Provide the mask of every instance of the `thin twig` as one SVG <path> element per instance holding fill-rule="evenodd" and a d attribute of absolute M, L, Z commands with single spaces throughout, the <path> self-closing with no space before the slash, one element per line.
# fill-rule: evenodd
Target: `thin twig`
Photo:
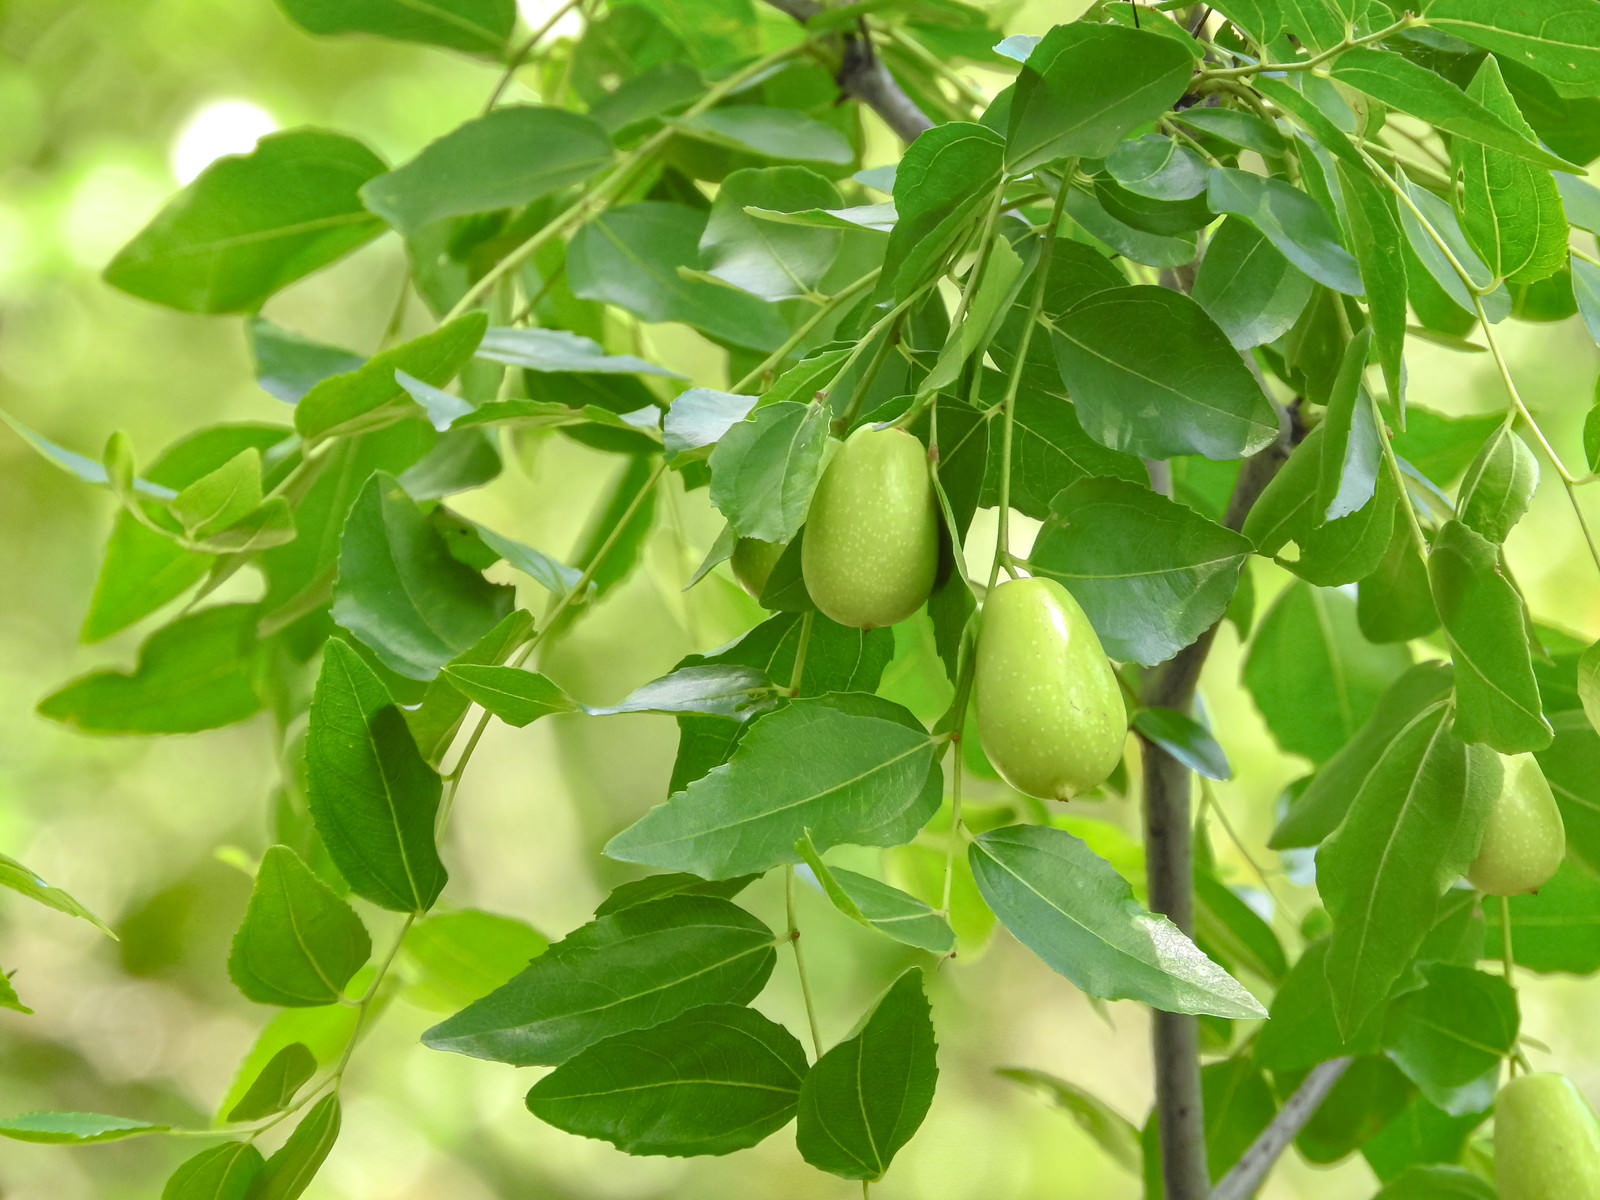
<path fill-rule="evenodd" d="M 1353 1060 L 1345 1057 L 1326 1061 L 1313 1068 L 1279 1112 L 1218 1184 L 1209 1200 L 1250 1200 L 1261 1186 L 1276 1161 L 1312 1116 Z"/>

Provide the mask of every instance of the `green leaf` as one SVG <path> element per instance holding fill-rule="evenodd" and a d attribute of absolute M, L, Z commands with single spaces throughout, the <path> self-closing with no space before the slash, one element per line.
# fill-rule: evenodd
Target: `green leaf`
<path fill-rule="evenodd" d="M 840 868 L 830 868 L 825 864 L 806 835 L 797 840 L 796 849 L 818 884 L 838 911 L 863 925 L 873 928 L 895 940 L 937 954 L 948 954 L 954 947 L 954 935 L 945 920 L 929 906 L 912 896 L 874 878 Z"/>
<path fill-rule="evenodd" d="M 760 298 L 713 283 L 680 276 L 679 267 L 697 268 L 700 260 L 699 245 L 707 224 L 706 214 L 680 204 L 648 201 L 612 208 L 580 229 L 569 244 L 567 264 L 572 290 L 580 298 L 618 306 L 649 322 L 685 322 L 711 337 L 760 350 L 773 350 L 785 340 L 788 331 L 778 311 Z"/>
<path fill-rule="evenodd" d="M 1577 668 L 1577 685 L 1581 706 L 1593 729 L 1600 734 L 1600 642 L 1597 642 L 1582 653 Z"/>
<path fill-rule="evenodd" d="M 1004 1067 L 996 1069 L 996 1074 L 1042 1092 L 1053 1105 L 1064 1112 L 1119 1166 L 1136 1173 L 1141 1169 L 1143 1154 L 1140 1144 L 1138 1129 L 1120 1113 L 1088 1090 L 1059 1077 L 1032 1068 Z"/>
<path fill-rule="evenodd" d="M 365 361 L 361 356 L 341 348 L 316 341 L 279 326 L 259 316 L 246 318 L 246 331 L 258 384 L 268 393 L 289 404 L 297 403 L 316 383 L 329 376 L 355 370 Z"/>
<path fill-rule="evenodd" d="M 385 163 L 358 141 L 345 135 L 301 128 L 264 136 L 249 154 L 221 157 L 171 200 L 144 229 L 115 256 L 103 274 L 108 283 L 138 297 L 192 313 L 252 312 L 282 287 L 333 262 L 382 232 L 382 224 L 359 203 L 358 188 L 385 169 Z"/>
<path fill-rule="evenodd" d="M 424 762 L 381 680 L 346 642 L 334 637 L 326 643 L 321 671 L 311 705 L 306 757 L 308 798 L 312 817 L 335 864 L 356 893 L 385 908 L 403 912 L 426 912 L 442 890 L 447 877 L 434 842 L 434 824 L 442 786 L 439 776 Z"/>
<path fill-rule="evenodd" d="M 260 1151 L 247 1142 L 229 1142 L 205 1149 L 184 1162 L 168 1180 L 161 1194 L 161 1200 L 247 1200 L 264 1164 Z"/>
<path fill-rule="evenodd" d="M 1212 1181 L 1217 1181 L 1239 1159 L 1274 1116 L 1276 1109 L 1272 1089 L 1255 1063 L 1247 1055 L 1240 1055 L 1204 1065 L 1201 1070 L 1201 1106 L 1204 1111 L 1205 1152 Z M 1160 1175 L 1159 1116 L 1153 1112 L 1143 1131 L 1145 1194 L 1153 1200 L 1166 1195 Z"/>
<path fill-rule="evenodd" d="M 393 478 L 381 472 L 372 476 L 355 501 L 344 526 L 332 609 L 334 621 L 369 647 L 386 666 L 409 679 L 430 680 L 455 657 L 467 652 L 511 612 L 515 589 L 489 583 L 475 570 L 456 560 L 422 512 Z"/>
<path fill-rule="evenodd" d="M 311 1051 L 317 1063 L 325 1067 L 333 1067 L 356 1032 L 358 1009 L 353 1005 L 333 1005 L 315 1008 L 286 1009 L 279 1012 L 266 1023 L 251 1048 L 242 1060 L 227 1092 L 218 1106 L 219 1119 L 223 1119 L 248 1093 L 257 1078 L 264 1074 L 276 1056 L 294 1043 L 301 1043 Z M 388 989 L 381 989 L 375 1000 L 374 1012 L 381 1007 L 389 995 Z"/>
<path fill-rule="evenodd" d="M 355 371 L 329 377 L 310 388 L 295 409 L 295 428 L 310 445 L 325 439 L 370 431 L 422 413 L 395 376 L 399 370 L 437 388 L 447 384 L 472 357 L 487 329 L 487 314 L 480 311 L 464 315 L 427 334 L 374 356 Z"/>
<path fill-rule="evenodd" d="M 819 853 L 839 844 L 896 845 L 909 840 L 937 810 L 943 789 L 934 740 L 909 712 L 887 701 L 861 693 L 800 698 L 751 724 L 724 771 L 715 771 L 692 783 L 613 838 L 604 849 L 609 858 L 695 873 L 706 878 L 725 878 L 797 861 L 794 843 L 808 830 Z"/>
<path fill-rule="evenodd" d="M 746 169 L 733 172 L 721 184 L 699 243 L 701 262 L 709 274 L 737 288 L 772 301 L 813 295 L 839 254 L 844 235 L 837 230 L 776 223 L 750 215 L 752 206 L 769 212 L 836 208 L 841 202 L 836 188 L 827 179 L 803 167 L 784 166 L 764 169 Z"/>
<path fill-rule="evenodd" d="M 1438 627 L 1439 619 L 1432 600 L 1426 565 L 1416 546 L 1409 528 L 1404 522 L 1397 521 L 1392 532 L 1390 544 L 1379 566 L 1359 583 L 1357 613 L 1361 634 L 1370 641 L 1377 643 L 1401 642 L 1426 635 Z"/>
<path fill-rule="evenodd" d="M 1378 430 L 1372 404 L 1362 383 L 1371 338 L 1369 329 L 1364 328 L 1350 340 L 1327 397 L 1321 449 L 1321 464 L 1313 515 L 1323 521 L 1337 520 L 1360 510 L 1375 494 L 1378 474 L 1383 470 Z"/>
<path fill-rule="evenodd" d="M 225 605 L 189 613 L 152 635 L 140 648 L 138 664 L 133 673 L 101 672 L 82 677 L 43 699 L 37 707 L 42 716 L 74 725 L 85 732 L 134 734 L 187 732 L 216 728 L 245 719 L 261 709 L 261 701 L 256 692 L 256 609 L 250 605 Z"/>
<path fill-rule="evenodd" d="M 675 372 L 632 355 L 610 355 L 593 339 L 566 330 L 516 327 L 489 327 L 476 351 L 476 357 L 539 372 L 619 374 L 646 374 L 674 378 L 682 378 Z"/>
<path fill-rule="evenodd" d="M 1502 423 L 1502 416 L 1489 414 L 1467 417 L 1448 417 L 1425 408 L 1410 407 L 1405 431 L 1396 433 L 1393 439 L 1396 453 L 1441 488 L 1447 487 L 1463 473 L 1484 443 Z"/>
<path fill-rule="evenodd" d="M 230 1122 L 253 1121 L 284 1110 L 290 1105 L 301 1087 L 310 1080 L 317 1068 L 316 1058 L 308 1047 L 299 1042 L 291 1042 L 275 1053 L 250 1084 L 247 1091 L 228 1112 L 226 1118 Z"/>
<path fill-rule="evenodd" d="M 0 1007 L 21 1013 L 31 1015 L 34 1011 L 23 1003 L 11 982 L 10 976 L 0 970 Z"/>
<path fill-rule="evenodd" d="M 1550 746 L 1539 752 L 1538 757 L 1560 808 L 1567 831 L 1568 856 L 1586 866 L 1590 871 L 1600 874 L 1600 777 L 1593 768 L 1600 750 L 1600 738 L 1583 714 L 1574 709 L 1554 714 L 1555 737 Z"/>
<path fill-rule="evenodd" d="M 744 419 L 756 405 L 756 397 L 717 391 L 713 389 L 696 387 L 687 390 L 674 399 L 663 418 L 663 436 L 669 462 L 676 464 L 692 454 L 716 443 L 735 425 Z"/>
<path fill-rule="evenodd" d="M 473 908 L 433 914 L 415 923 L 405 936 L 404 951 L 417 972 L 408 982 L 405 995 L 410 1002 L 431 1011 L 453 1012 L 475 1002 L 504 984 L 549 948 L 549 940 L 519 919 Z"/>
<path fill-rule="evenodd" d="M 1524 64 L 1553 82 L 1559 94 L 1573 96 L 1600 96 L 1600 14 L 1586 0 L 1523 0 L 1512 7 L 1491 0 L 1435 0 L 1426 13 L 1428 25 Z"/>
<path fill-rule="evenodd" d="M 1491 542 L 1502 543 L 1527 510 L 1538 483 L 1539 473 L 1537 461 L 1523 440 L 1506 424 L 1502 424 L 1490 438 L 1468 469 L 1460 485 L 1458 511 L 1461 522 Z"/>
<path fill-rule="evenodd" d="M 1133 726 L 1140 735 L 1189 769 L 1212 779 L 1223 780 L 1231 778 L 1232 772 L 1222 748 L 1207 729 L 1187 715 L 1172 709 L 1156 707 L 1142 709 L 1135 714 Z"/>
<path fill-rule="evenodd" d="M 1232 969 L 1242 968 L 1275 985 L 1280 985 L 1289 968 L 1282 947 L 1271 927 L 1234 889 L 1226 885 L 1210 869 L 1196 872 L 1195 940 L 1209 956 Z"/>
<path fill-rule="evenodd" d="M 1575 861 L 1567 861 L 1537 892 L 1509 897 L 1513 949 L 1517 968 L 1540 972 L 1561 972 L 1588 976 L 1600 970 L 1600 879 Z M 1487 902 L 1484 907 L 1486 934 L 1483 950 L 1485 959 L 1500 959 L 1504 952 L 1504 929 L 1501 905 Z"/>
<path fill-rule="evenodd" d="M 883 1177 L 895 1155 L 916 1132 L 932 1103 L 938 1071 L 933 1027 L 921 969 L 913 968 L 901 975 L 877 1004 L 856 1034 L 820 1056 L 801 1084 L 796 1139 L 802 1157 L 814 1167 L 847 1179 L 874 1180 Z"/>
<path fill-rule="evenodd" d="M 626 0 L 617 7 L 643 8 L 680 38 L 696 64 L 703 68 L 722 67 L 754 54 L 758 48 L 757 34 L 761 27 L 751 0 Z"/>
<path fill-rule="evenodd" d="M 1025 276 L 1025 266 L 1022 258 L 1004 237 L 996 237 L 992 243 L 982 277 L 977 282 L 959 327 L 944 345 L 934 365 L 917 388 L 919 396 L 949 389 L 957 380 L 967 362 L 989 344 L 1001 321 L 1017 298 Z"/>
<path fill-rule="evenodd" d="M 886 247 L 879 290 L 902 301 L 938 273 L 947 258 L 970 237 L 972 226 L 991 199 L 1000 179 L 1007 144 L 998 134 L 985 126 L 963 122 L 947 122 L 925 132 L 909 147 L 896 169 L 893 196 L 898 216 Z"/>
<path fill-rule="evenodd" d="M 595 910 L 596 918 L 673 895 L 708 896 L 724 899 L 732 899 L 758 878 L 755 874 L 721 881 L 708 881 L 687 873 L 670 873 L 650 876 L 618 885 Z"/>
<path fill-rule="evenodd" d="M 1101 204 L 1098 194 L 1080 190 L 1070 191 L 1065 206 L 1067 214 L 1077 226 L 1108 248 L 1111 253 L 1145 265 L 1163 268 L 1184 266 L 1195 259 L 1198 239 L 1192 231 L 1169 234 L 1152 233 L 1128 223 Z"/>
<path fill-rule="evenodd" d="M 115 940 L 115 935 L 109 926 L 68 892 L 50 885 L 19 861 L 0 853 L 0 884 L 54 910 L 84 919 Z"/>
<path fill-rule="evenodd" d="M 1342 1035 L 1333 1013 L 1332 996 L 1326 972 L 1327 937 L 1309 944 L 1279 986 L 1272 1002 L 1270 1018 L 1254 1042 L 1253 1056 L 1262 1067 L 1279 1074 L 1307 1069 L 1335 1057 L 1374 1054 L 1380 1052 L 1381 1010 L 1348 1036 Z"/>
<path fill-rule="evenodd" d="M 1074 405 L 1062 396 L 1046 391 L 1037 391 L 1023 385 L 1014 400 L 1011 476 L 1011 505 L 1016 509 L 1038 519 L 1048 519 L 1052 499 L 1067 485 L 1086 478 L 1106 476 L 1141 484 L 1149 478 L 1138 458 L 1109 449 L 1089 437 L 1080 425 Z M 982 504 L 998 503 L 996 491 L 1004 439 L 991 436 L 989 472 L 982 495 Z M 947 451 L 941 453 L 941 480 L 945 476 L 952 454 Z M 941 413 L 941 438 L 946 423 Z"/>
<path fill-rule="evenodd" d="M 1402 357 L 1407 321 L 1407 284 L 1402 232 L 1393 197 L 1366 173 L 1341 162 L 1336 168 L 1339 184 L 1346 201 L 1343 213 L 1348 243 L 1359 265 L 1376 350 L 1391 400 L 1404 415 Z"/>
<path fill-rule="evenodd" d="M 437 768 L 451 746 L 472 702 L 454 683 L 449 673 L 451 669 L 502 663 L 530 639 L 533 628 L 532 616 L 518 609 L 505 618 L 469 650 L 453 659 L 425 689 L 421 703 L 403 710 L 408 727 L 425 761 Z"/>
<path fill-rule="evenodd" d="M 196 541 L 211 539 L 243 522 L 260 508 L 263 500 L 261 454 L 256 448 L 250 446 L 211 472 L 183 488 L 171 502 L 170 510 L 183 526 L 188 537 Z M 284 542 L 293 538 L 293 525 L 284 502 L 280 498 L 276 502 L 283 510 L 287 536 L 279 539 Z"/>
<path fill-rule="evenodd" d="M 726 431 L 710 455 L 710 499 L 739 535 L 781 544 L 791 540 L 803 524 L 822 469 L 823 454 L 829 435 L 829 410 L 820 403 L 784 402 L 760 406 Z"/>
<path fill-rule="evenodd" d="M 1231 168 L 1212 168 L 1208 175 L 1207 202 L 1213 212 L 1235 214 L 1252 223 L 1288 261 L 1312 279 L 1344 294 L 1360 295 L 1364 289 L 1356 260 L 1340 242 L 1339 232 L 1324 211 L 1306 193 L 1282 181 Z"/>
<path fill-rule="evenodd" d="M 1437 130 L 1552 169 L 1563 170 L 1573 167 L 1441 76 L 1391 51 L 1362 47 L 1344 51 L 1328 69 L 1333 78 L 1392 107 L 1434 126 Z"/>
<path fill-rule="evenodd" d="M 1531 654 L 1522 598 L 1500 569 L 1499 548 L 1459 521 L 1448 521 L 1436 534 L 1429 558 L 1429 575 L 1434 599 L 1444 625 L 1456 671 L 1456 734 L 1466 741 L 1483 742 L 1506 754 L 1542 749 L 1551 743 L 1553 732 L 1542 711 L 1537 685 L 1532 672 Z"/>
<path fill-rule="evenodd" d="M 432 1048 L 519 1065 L 559 1063 L 613 1036 L 653 1025 L 705 1004 L 743 1004 L 758 994 L 776 964 L 775 937 L 761 921 L 724 899 L 680 894 L 625 908 L 598 918 L 551 946 L 510 981 L 424 1033 L 423 1042 Z"/>
<path fill-rule="evenodd" d="M 1144 910 L 1134 900 L 1128 882 L 1078 838 L 1062 830 L 1037 826 L 1013 826 L 980 834 L 969 848 L 969 862 L 984 898 L 1009 930 L 1052 968 L 1092 996 L 1108 999 L 1135 999 L 1165 1011 L 1203 1013 L 1237 1019 L 1264 1016 L 1265 1010 L 1242 986 L 1195 947 L 1167 918 Z"/>
<path fill-rule="evenodd" d="M 109 487 L 114 491 L 132 490 L 159 500 L 170 500 L 175 493 L 171 488 L 162 487 L 141 478 L 131 480 L 129 486 L 118 488 L 115 481 L 109 476 L 105 465 L 54 443 L 23 424 L 1 408 L 0 419 L 8 426 L 32 449 L 47 461 L 84 482 Z"/>
<path fill-rule="evenodd" d="M 584 706 L 588 714 L 598 716 L 631 713 L 693 713 L 726 717 L 742 722 L 774 705 L 777 693 L 771 681 L 757 669 L 735 665 L 716 664 L 680 667 L 667 675 L 640 686 L 612 706 Z"/>
<path fill-rule="evenodd" d="M 1072 23 L 1056 26 L 1032 49 L 1015 85 L 1009 112 L 1006 163 L 1008 172 L 1017 177 L 1053 160 L 1069 157 L 1106 158 L 1125 134 L 1168 111 L 1189 85 L 1194 63 L 1184 46 L 1160 35 L 1108 25 Z"/>
<path fill-rule="evenodd" d="M 21 1141 L 48 1144 L 79 1145 L 111 1141 L 139 1135 L 167 1132 L 168 1126 L 102 1114 L 71 1112 L 45 1112 L 25 1114 L 0 1121 L 0 1136 Z"/>
<path fill-rule="evenodd" d="M 443 676 L 466 697 L 506 723 L 520 728 L 543 716 L 554 713 L 580 711 L 580 706 L 557 685 L 541 674 L 516 667 L 493 665 L 451 665 L 444 669 Z"/>
<path fill-rule="evenodd" d="M 1176 201 L 1197 197 L 1206 190 L 1206 163 L 1199 154 L 1173 138 L 1157 134 L 1148 133 L 1117 143 L 1105 160 L 1107 171 L 1122 187 L 1135 194 L 1159 200 Z"/>
<path fill-rule="evenodd" d="M 625 1032 L 584 1050 L 537 1083 L 526 1096 L 527 1107 L 536 1117 L 567 1132 L 602 1139 L 631 1154 L 680 1156 L 725 1154 L 753 1146 L 793 1118 L 807 1071 L 805 1053 L 789 1031 L 753 1010 L 723 1003 L 701 1007 L 649 1028 Z"/>
<path fill-rule="evenodd" d="M 1449 1165 L 1411 1165 L 1401 1174 L 1389 1182 L 1374 1196 L 1372 1200 L 1494 1200 L 1496 1194 L 1492 1185 L 1481 1177 L 1462 1167 Z"/>
<path fill-rule="evenodd" d="M 1246 150 L 1253 151 L 1268 160 L 1284 158 L 1289 144 L 1275 125 L 1257 114 L 1238 110 L 1195 106 L 1173 114 L 1171 119 L 1193 130 Z"/>
<path fill-rule="evenodd" d="M 1313 587 L 1298 580 L 1283 591 L 1258 626 L 1245 661 L 1242 678 L 1273 735 L 1283 749 L 1323 763 L 1339 751 L 1371 717 L 1389 686 L 1411 665 L 1411 655 L 1405 644 L 1378 646 L 1366 641 L 1357 622 L 1356 604 L 1344 591 Z"/>
<path fill-rule="evenodd" d="M 404 234 L 448 217 L 519 207 L 566 186 L 584 181 L 611 161 L 614 149 L 604 128 L 587 116 L 553 107 L 523 105 L 500 108 L 465 123 L 432 142 L 412 160 L 367 182 L 359 192 L 366 207 Z"/>
<path fill-rule="evenodd" d="M 1387 1015 L 1384 1036 L 1384 1051 L 1418 1087 L 1430 1102 L 1455 1117 L 1480 1112 L 1492 1105 L 1501 1062 L 1516 1045 L 1519 1021 L 1516 993 L 1505 979 L 1460 966 L 1434 962 L 1421 968 L 1427 986 L 1397 998 Z"/>
<path fill-rule="evenodd" d="M 235 936 L 228 962 L 228 973 L 245 997 L 260 1003 L 292 1007 L 328 1004 L 339 1002 L 352 976 L 370 959 L 372 945 L 366 929 L 349 905 L 317 878 L 287 846 L 269 846 L 261 862 L 245 917 Z"/>
<path fill-rule="evenodd" d="M 1480 144 L 1463 140 L 1452 143 L 1452 159 L 1465 187 L 1456 199 L 1463 231 L 1495 277 L 1515 283 L 1532 283 L 1554 274 L 1566 264 L 1569 229 L 1556 182 L 1549 171 L 1518 158 L 1492 153 Z M 1486 56 L 1470 83 L 1466 94 L 1532 140 L 1536 136 L 1519 111 L 1493 56 Z"/>
<path fill-rule="evenodd" d="M 1459 309 L 1475 315 L 1474 293 L 1455 268 L 1458 263 L 1474 288 L 1487 288 L 1494 280 L 1492 274 L 1467 239 L 1449 203 L 1413 183 L 1397 168 L 1397 183 L 1412 203 L 1400 205 L 1398 210 L 1402 229 L 1409 247 L 1430 277 Z M 1501 321 L 1510 311 L 1509 293 L 1497 286 L 1491 293 L 1479 297 L 1491 322 Z M 1451 262 L 1419 219 L 1418 212 L 1448 248 L 1455 262 Z"/>
<path fill-rule="evenodd" d="M 1194 282 L 1192 297 L 1226 334 L 1233 347 L 1242 350 L 1272 342 L 1292 328 L 1313 293 L 1313 282 L 1299 269 L 1290 263 L 1255 227 L 1239 217 L 1227 217 L 1212 236 Z"/>
<path fill-rule="evenodd" d="M 341 1124 L 341 1109 L 338 1094 L 334 1092 L 319 1100 L 304 1116 L 286 1141 L 267 1161 L 250 1195 L 250 1200 L 294 1200 L 305 1192 L 336 1142 Z"/>
<path fill-rule="evenodd" d="M 1384 1057 L 1363 1057 L 1355 1060 L 1338 1080 L 1295 1141 L 1296 1148 L 1312 1163 L 1332 1164 L 1365 1147 L 1398 1119 L 1415 1090 L 1402 1072 Z"/>
<path fill-rule="evenodd" d="M 1110 448 L 1153 458 L 1194 452 L 1215 459 L 1242 458 L 1264 447 L 1277 436 L 1277 421 L 1270 403 L 1222 331 L 1195 301 L 1180 293 L 1153 285 L 1099 291 L 1059 318 L 1052 337 L 1062 378 L 1073 398 L 1079 420 L 1090 437 Z M 1125 399 L 1132 394 L 1142 398 L 1138 409 L 1130 409 Z"/>
<path fill-rule="evenodd" d="M 694 137 L 741 152 L 773 159 L 840 165 L 852 162 L 855 154 L 848 140 L 836 129 L 796 110 L 777 106 L 729 104 L 671 122 L 674 128 Z"/>
<path fill-rule="evenodd" d="M 1083 479 L 1063 490 L 1052 503 L 1052 516 L 1036 541 L 1029 560 L 1036 571 L 1062 582 L 1082 605 L 1110 658 L 1150 665 L 1163 662 L 1194 641 L 1223 615 L 1252 546 L 1245 538 L 1140 485 L 1117 479 Z"/>
<path fill-rule="evenodd" d="M 1317 887 L 1334 925 L 1326 966 L 1338 1028 L 1347 1036 L 1359 1028 L 1408 966 L 1433 923 L 1440 898 L 1475 858 L 1490 805 L 1500 785 L 1499 764 L 1492 752 L 1481 746 L 1467 747 L 1451 731 L 1451 705 L 1435 700 L 1403 725 L 1393 725 L 1373 739 L 1381 748 L 1348 797 L 1348 812 L 1318 853 Z M 1327 770 L 1345 770 L 1352 759 L 1365 759 L 1373 747 L 1365 742 L 1355 754 L 1339 756 Z"/>
<path fill-rule="evenodd" d="M 304 29 L 315 34 L 366 33 L 399 40 L 425 43 L 498 58 L 507 44 L 517 14 L 513 0 L 375 0 L 277 0 L 287 15 Z"/>

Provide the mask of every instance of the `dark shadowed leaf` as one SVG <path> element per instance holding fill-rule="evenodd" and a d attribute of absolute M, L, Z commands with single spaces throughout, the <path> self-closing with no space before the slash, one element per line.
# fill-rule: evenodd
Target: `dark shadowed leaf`
<path fill-rule="evenodd" d="M 1208 730 L 1186 714 L 1168 708 L 1144 708 L 1135 714 L 1133 725 L 1139 734 L 1191 770 L 1212 779 L 1222 780 L 1230 778 L 1232 773 L 1222 748 Z"/>
<path fill-rule="evenodd" d="M 1387 1015 L 1384 1039 L 1385 1054 L 1405 1072 L 1430 1102 L 1455 1117 L 1481 1112 L 1492 1104 L 1501 1062 L 1516 1044 L 1519 1022 L 1516 992 L 1503 978 L 1461 966 L 1432 962 L 1421 969 L 1426 986 L 1397 998 Z"/>
<path fill-rule="evenodd" d="M 228 1111 L 226 1119 L 230 1122 L 252 1121 L 283 1110 L 290 1104 L 298 1091 L 316 1073 L 317 1061 L 310 1049 L 301 1042 L 291 1042 L 275 1053 L 250 1084 L 248 1089 L 236 1104 Z"/>

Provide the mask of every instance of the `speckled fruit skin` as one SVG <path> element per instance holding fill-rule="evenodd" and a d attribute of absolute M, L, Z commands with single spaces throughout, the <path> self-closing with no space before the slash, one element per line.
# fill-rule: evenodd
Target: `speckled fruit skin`
<path fill-rule="evenodd" d="M 1535 758 L 1530 753 L 1500 757 L 1504 773 L 1501 790 L 1492 807 L 1478 855 L 1467 872 L 1467 879 L 1476 887 L 1491 895 L 1513 895 L 1532 892 L 1545 884 L 1561 864 L 1566 848 L 1564 822 L 1548 783 Z"/>
<path fill-rule="evenodd" d="M 811 501 L 802 548 L 802 571 L 807 590 L 820 611 L 840 624 L 868 629 L 893 625 L 911 615 L 928 599 L 938 562 L 938 522 L 925 448 L 914 436 L 902 430 L 862 427 L 850 435 L 832 456 Z"/>
<path fill-rule="evenodd" d="M 1507 1083 L 1496 1095 L 1494 1141 L 1496 1188 L 1500 1200 L 1600 1200 L 1600 1123 L 1583 1096 L 1567 1077 L 1552 1072 L 1518 1076 Z"/>
<path fill-rule="evenodd" d="M 990 593 L 984 608 L 975 669 L 978 732 L 984 751 L 1003 778 L 1017 790 L 1042 799 L 1067 800 L 1102 783 L 1122 758 L 1129 723 L 1115 676 L 1089 620 L 1070 593 L 1053 579 L 1028 578 L 1007 581 Z"/>
<path fill-rule="evenodd" d="M 738 538 L 731 556 L 731 566 L 736 579 L 751 596 L 758 599 L 765 588 L 772 571 L 787 547 L 785 543 L 775 543 L 752 538 Z"/>

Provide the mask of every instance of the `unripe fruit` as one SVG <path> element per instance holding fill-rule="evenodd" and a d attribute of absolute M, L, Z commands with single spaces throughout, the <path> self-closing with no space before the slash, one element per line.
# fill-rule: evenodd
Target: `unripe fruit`
<path fill-rule="evenodd" d="M 731 566 L 736 579 L 751 596 L 759 599 L 766 586 L 773 569 L 787 548 L 786 544 L 770 542 L 752 538 L 738 538 L 731 556 Z"/>
<path fill-rule="evenodd" d="M 1501 756 L 1503 779 L 1501 789 L 1492 806 L 1478 855 L 1468 870 L 1466 879 L 1479 889 L 1492 895 L 1512 895 L 1536 891 L 1555 873 L 1565 854 L 1565 831 L 1562 816 L 1538 762 L 1531 754 Z"/>
<path fill-rule="evenodd" d="M 867 628 L 890 626 L 915 613 L 931 592 L 938 561 L 938 520 L 924 446 L 904 430 L 862 426 L 840 446 L 825 469 L 811 502 L 802 545 L 802 571 L 807 590 L 819 610 L 839 624 Z"/>
<path fill-rule="evenodd" d="M 1103 783 L 1121 760 L 1128 726 L 1126 711 L 1113 672 L 1091 623 L 1070 593 L 1053 579 L 1029 578 L 1007 581 L 990 593 L 984 606 L 975 667 L 978 730 L 983 748 L 1000 775 L 1017 790 L 1039 798 L 1065 800 Z"/>
<path fill-rule="evenodd" d="M 1600 1123 L 1583 1096 L 1567 1077 L 1549 1072 L 1519 1076 L 1509 1081 L 1496 1095 L 1494 1140 L 1496 1189 L 1499 1200 L 1600 1200 Z"/>

